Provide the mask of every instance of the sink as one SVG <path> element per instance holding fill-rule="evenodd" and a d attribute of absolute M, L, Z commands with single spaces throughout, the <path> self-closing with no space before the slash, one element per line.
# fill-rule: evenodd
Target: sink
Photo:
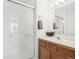
<path fill-rule="evenodd" d="M 45 36 L 47 37 L 43 37 L 41 38 L 52 42 L 53 42 L 65 45 L 72 47 L 75 47 L 75 39 L 73 38 L 68 38 L 60 37 L 59 39 L 59 36 L 57 40 L 57 37 L 52 36 L 54 37 Z"/>

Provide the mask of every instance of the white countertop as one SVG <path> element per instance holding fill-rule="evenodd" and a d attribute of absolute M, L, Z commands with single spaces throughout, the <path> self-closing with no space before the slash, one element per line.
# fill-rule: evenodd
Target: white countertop
<path fill-rule="evenodd" d="M 58 40 L 58 39 L 53 37 L 49 37 L 45 36 L 46 37 L 39 37 L 39 38 L 49 41 L 57 43 L 68 46 L 74 48 L 75 48 L 75 39 L 62 39 Z"/>

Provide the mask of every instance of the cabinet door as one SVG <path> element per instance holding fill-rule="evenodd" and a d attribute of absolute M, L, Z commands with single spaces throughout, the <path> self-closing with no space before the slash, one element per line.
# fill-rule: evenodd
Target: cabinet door
<path fill-rule="evenodd" d="M 60 55 L 58 55 L 59 59 L 66 59 L 66 58 Z"/>
<path fill-rule="evenodd" d="M 58 59 L 58 55 L 53 53 L 51 55 L 51 59 Z"/>
<path fill-rule="evenodd" d="M 50 51 L 44 47 L 40 46 L 39 55 L 39 59 L 50 59 Z"/>
<path fill-rule="evenodd" d="M 68 59 L 75 59 L 75 57 L 65 57 Z"/>
<path fill-rule="evenodd" d="M 60 55 L 53 53 L 51 53 L 51 59 L 66 59 L 66 58 Z"/>

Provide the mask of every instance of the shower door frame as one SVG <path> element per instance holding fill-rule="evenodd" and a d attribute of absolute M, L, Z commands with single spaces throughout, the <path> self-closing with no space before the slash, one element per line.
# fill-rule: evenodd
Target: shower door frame
<path fill-rule="evenodd" d="M 36 42 L 35 44 L 36 34 L 36 25 L 35 27 L 36 23 L 36 8 L 27 4 L 17 1 L 13 0 L 7 0 L 7 1 L 18 4 L 19 5 L 32 9 L 33 9 L 33 27 L 34 33 L 33 31 L 34 35 L 34 49 L 33 54 L 34 52 L 33 57 L 30 57 L 30 59 L 34 59 L 35 57 L 35 51 L 36 53 L 35 49 L 36 47 L 35 46 Z"/>

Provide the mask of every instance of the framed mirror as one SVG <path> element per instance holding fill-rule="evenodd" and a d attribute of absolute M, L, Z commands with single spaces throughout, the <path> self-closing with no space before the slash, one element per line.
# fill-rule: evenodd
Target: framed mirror
<path fill-rule="evenodd" d="M 75 2 L 74 1 L 70 1 L 72 2 L 62 4 L 59 6 L 60 5 L 56 6 L 55 11 L 55 19 L 53 24 L 53 28 L 57 34 L 61 34 L 66 36 L 69 37 L 74 37 L 75 39 Z M 56 28 L 55 29 L 55 27 L 56 27 Z"/>

